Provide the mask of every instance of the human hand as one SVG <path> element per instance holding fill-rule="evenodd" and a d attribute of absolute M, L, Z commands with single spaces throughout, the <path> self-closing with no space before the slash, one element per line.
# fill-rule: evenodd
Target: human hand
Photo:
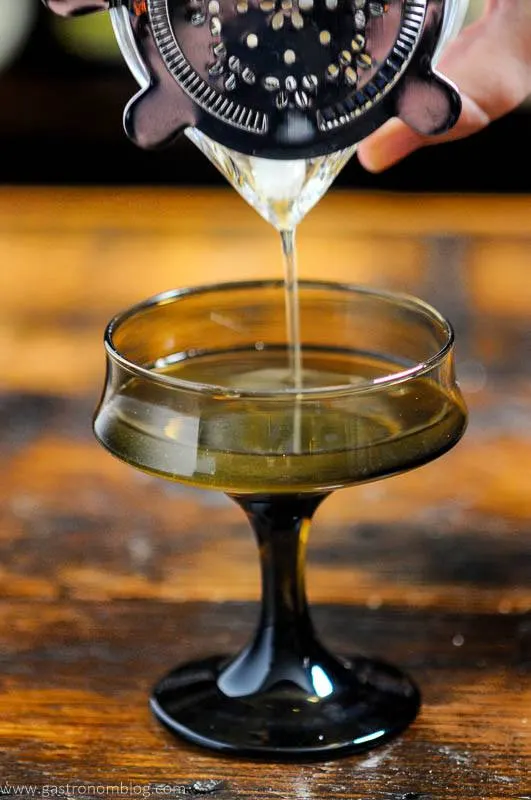
<path fill-rule="evenodd" d="M 363 167 L 372 172 L 381 172 L 421 147 L 461 139 L 481 130 L 495 120 L 515 109 L 531 91 L 531 0 L 488 0 L 482 19 L 464 29 L 457 38 L 446 50 L 437 69 L 460 88 L 463 106 L 461 116 L 455 127 L 442 136 L 426 137 L 418 134 L 397 118 L 392 119 L 362 142 L 358 148 L 358 158 Z"/>

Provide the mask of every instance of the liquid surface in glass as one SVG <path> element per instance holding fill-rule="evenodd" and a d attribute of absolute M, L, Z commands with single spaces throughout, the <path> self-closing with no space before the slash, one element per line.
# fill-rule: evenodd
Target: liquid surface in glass
<path fill-rule="evenodd" d="M 281 493 L 325 490 L 364 482 L 416 467 L 447 451 L 460 437 L 465 427 L 465 410 L 459 397 L 445 390 L 428 377 L 414 378 L 391 386 L 380 385 L 366 391 L 308 400 L 284 392 L 294 386 L 285 347 L 262 351 L 253 350 L 207 354 L 157 368 L 156 372 L 190 381 L 213 384 L 234 391 L 279 391 L 272 397 L 231 398 L 220 393 L 215 398 L 195 393 L 172 392 L 167 385 L 132 376 L 100 409 L 95 428 L 97 436 L 108 449 L 123 460 L 150 473 L 189 484 L 236 493 Z M 399 371 L 400 366 L 375 356 L 354 352 L 304 349 L 303 387 L 316 388 L 360 383 Z M 294 410 L 297 405 L 297 433 L 294 438 Z"/>

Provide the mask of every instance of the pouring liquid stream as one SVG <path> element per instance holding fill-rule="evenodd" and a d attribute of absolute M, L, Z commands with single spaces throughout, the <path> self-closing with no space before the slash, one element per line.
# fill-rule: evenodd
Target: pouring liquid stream
<path fill-rule="evenodd" d="M 304 389 L 304 375 L 300 326 L 300 315 L 295 232 L 298 224 L 315 204 L 321 199 L 336 177 L 355 152 L 355 146 L 324 156 L 307 159 L 281 161 L 250 156 L 235 152 L 216 142 L 194 128 L 190 128 L 185 132 L 188 137 L 219 170 L 245 200 L 268 222 L 280 233 L 284 267 L 286 327 L 286 341 L 288 357 L 286 378 L 279 377 L 278 382 L 298 391 Z M 301 395 L 297 394 L 295 398 L 293 424 L 293 452 L 301 453 Z"/>
<path fill-rule="evenodd" d="M 301 391 L 303 387 L 303 372 L 302 347 L 300 325 L 300 307 L 299 303 L 295 229 L 280 230 L 284 269 L 286 324 L 286 333 L 289 362 L 290 377 L 294 387 L 297 391 Z M 301 394 L 296 395 L 294 409 L 293 432 L 293 448 L 295 453 L 301 453 Z"/>
<path fill-rule="evenodd" d="M 286 331 L 290 373 L 294 388 L 303 389 L 302 350 L 300 328 L 300 312 L 298 292 L 298 281 L 295 236 L 295 229 L 280 231 L 283 258 L 284 262 L 285 299 L 286 319 Z"/>

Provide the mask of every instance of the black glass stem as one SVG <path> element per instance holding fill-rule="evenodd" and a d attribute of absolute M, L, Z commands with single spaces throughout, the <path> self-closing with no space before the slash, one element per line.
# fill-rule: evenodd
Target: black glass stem
<path fill-rule="evenodd" d="M 306 552 L 310 523 L 314 513 L 327 494 L 304 494 L 300 495 L 278 495 L 274 497 L 236 496 L 232 497 L 246 512 L 258 542 L 262 577 L 262 602 L 260 620 L 253 641 L 221 674 L 218 683 L 223 692 L 231 696 L 263 692 L 285 684 L 291 684 L 309 695 L 313 694 L 312 669 L 317 665 L 323 670 L 334 672 L 339 665 L 322 647 L 316 639 L 308 607 L 305 588 L 305 570 Z"/>
<path fill-rule="evenodd" d="M 291 758 L 327 757 L 364 750 L 384 742 L 404 729 L 416 716 L 421 701 L 415 685 L 396 668 L 381 662 L 359 657 L 345 659 L 332 656 L 317 639 L 310 616 L 305 591 L 305 559 L 310 520 L 327 493 L 260 496 L 238 495 L 232 497 L 246 512 L 258 541 L 262 573 L 262 604 L 258 627 L 250 644 L 237 657 L 217 656 L 176 668 L 155 687 L 151 703 L 154 714 L 172 731 L 198 744 L 243 755 Z"/>

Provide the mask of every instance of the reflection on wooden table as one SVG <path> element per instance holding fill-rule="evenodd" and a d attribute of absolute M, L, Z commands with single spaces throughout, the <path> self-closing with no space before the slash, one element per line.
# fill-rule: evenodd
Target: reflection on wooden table
<path fill-rule="evenodd" d="M 336 193 L 325 199 L 300 229 L 300 275 L 409 291 L 433 303 L 452 320 L 457 332 L 459 374 L 472 419 L 465 440 L 443 459 L 405 476 L 336 493 L 319 511 L 310 545 L 309 590 L 321 635 L 336 652 L 358 650 L 384 656 L 410 670 L 424 690 L 424 709 L 417 723 L 400 740 L 367 755 L 324 764 L 260 766 L 210 755 L 168 737 L 150 717 L 145 704 L 148 688 L 168 667 L 196 655 L 236 649 L 253 627 L 259 578 L 254 546 L 242 514 L 220 495 L 189 490 L 144 476 L 114 460 L 94 442 L 89 422 L 103 379 L 102 329 L 111 314 L 146 296 L 179 285 L 279 275 L 280 261 L 275 234 L 232 192 L 5 190 L 0 191 L 0 297 L 1 454 L 4 467 L 0 493 L 2 572 L 0 749 L 3 779 L 17 784 L 126 783 L 191 786 L 194 780 L 216 779 L 211 795 L 217 798 L 418 798 L 522 798 L 530 795 L 531 715 L 531 200 L 524 198 L 379 197 Z"/>

